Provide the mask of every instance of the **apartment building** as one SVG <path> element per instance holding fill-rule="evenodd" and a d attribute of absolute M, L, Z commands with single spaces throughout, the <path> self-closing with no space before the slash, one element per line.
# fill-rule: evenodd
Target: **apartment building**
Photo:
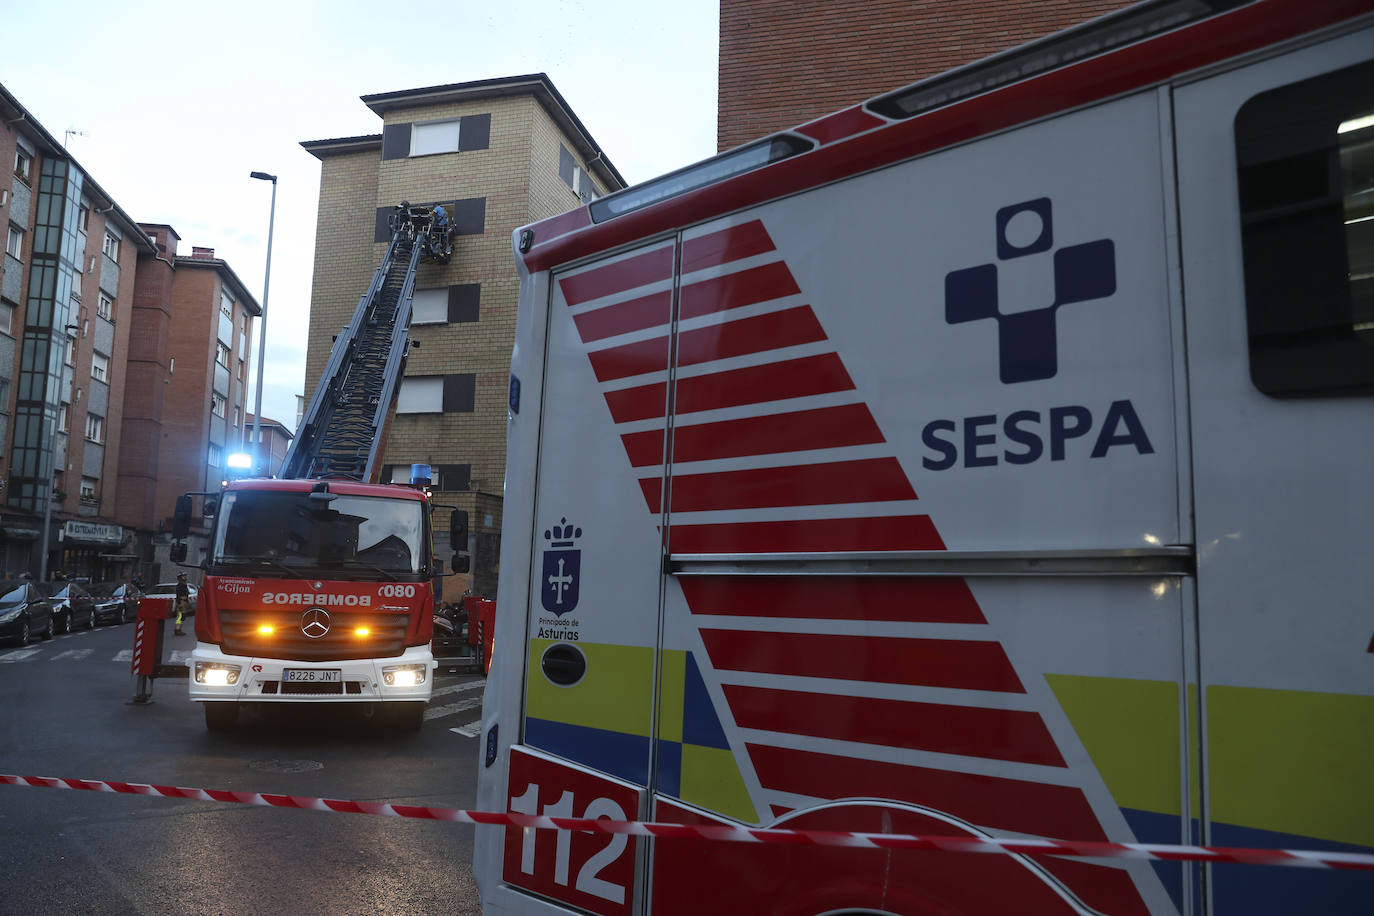
<path fill-rule="evenodd" d="M 443 203 L 459 232 L 449 264 L 422 264 L 416 284 L 410 337 L 421 345 L 411 352 L 384 454 L 383 480 L 407 480 L 412 462 L 432 466 L 436 501 L 469 511 L 473 572 L 470 584 L 474 594 L 495 596 L 503 487 L 509 367 L 516 318 L 517 282 L 511 250 L 511 233 L 522 224 L 557 214 L 624 186 L 624 181 L 546 75 L 535 74 L 367 95 L 361 99 L 381 120 L 380 134 L 302 142 L 322 163 L 306 372 L 306 392 L 313 392 L 320 379 L 334 336 L 350 319 L 391 238 L 386 219 L 398 203 Z M 446 553 L 447 512 L 436 515 L 436 547 Z"/>
<path fill-rule="evenodd" d="M 189 256 L 179 254 L 179 236 L 169 225 L 146 223 L 140 227 L 155 243 L 157 255 L 140 259 L 132 318 L 135 342 L 130 348 L 125 419 L 128 440 L 119 467 L 122 497 L 120 512 L 142 531 L 165 533 L 180 493 L 216 490 L 226 475 L 228 455 L 243 449 L 249 372 L 252 355 L 251 321 L 262 309 L 227 262 L 215 257 L 214 249 L 194 245 Z M 167 537 L 152 536 L 142 546 L 147 560 L 166 566 Z M 203 546 L 209 525 L 203 519 L 191 547 Z"/>
<path fill-rule="evenodd" d="M 267 476 L 275 476 L 279 472 L 294 435 L 291 429 L 281 422 L 268 417 L 263 417 L 259 424 L 261 439 L 263 443 L 262 454 L 266 456 L 263 474 Z M 244 443 L 255 442 L 253 430 L 254 415 L 250 412 L 246 414 L 244 426 Z M 295 423 L 299 424 L 299 417 Z"/>
<path fill-rule="evenodd" d="M 6 250 L 0 272 L 0 574 L 64 574 L 100 580 L 159 575 L 159 543 L 177 493 L 218 483 L 225 445 L 241 437 L 250 318 L 261 310 L 228 266 L 204 248 L 188 258 L 177 256 L 175 231 L 166 225 L 137 223 L 4 87 L 0 89 L 0 160 L 12 166 L 7 180 L 0 180 L 0 224 L 6 231 Z"/>
<path fill-rule="evenodd" d="M 787 129 L 903 85 L 952 69 L 1129 5 L 1125 0 L 859 0 L 845 4 L 824 0 L 721 0 L 718 84 L 718 150 L 725 150 L 776 131 Z"/>

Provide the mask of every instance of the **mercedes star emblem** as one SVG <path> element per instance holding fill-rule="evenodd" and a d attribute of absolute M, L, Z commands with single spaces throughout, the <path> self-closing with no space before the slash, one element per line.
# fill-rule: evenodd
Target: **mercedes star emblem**
<path fill-rule="evenodd" d="M 301 617 L 301 631 L 307 638 L 318 639 L 328 634 L 330 627 L 330 615 L 323 608 L 313 607 L 306 610 Z"/>

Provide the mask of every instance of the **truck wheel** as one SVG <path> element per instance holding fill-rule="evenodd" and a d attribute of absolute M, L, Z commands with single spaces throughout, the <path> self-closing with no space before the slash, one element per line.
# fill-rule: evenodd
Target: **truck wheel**
<path fill-rule="evenodd" d="M 407 732 L 415 732 L 421 729 L 424 719 L 424 714 L 427 704 L 420 702 L 406 702 L 402 703 L 390 704 L 395 708 L 389 709 L 388 723 L 397 730 Z"/>
<path fill-rule="evenodd" d="M 204 702 L 205 721 L 207 730 L 217 732 L 232 730 L 236 726 L 238 717 L 237 702 Z"/>

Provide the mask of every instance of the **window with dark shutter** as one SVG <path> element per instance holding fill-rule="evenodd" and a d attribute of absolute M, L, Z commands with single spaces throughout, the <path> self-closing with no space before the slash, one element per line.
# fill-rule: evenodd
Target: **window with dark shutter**
<path fill-rule="evenodd" d="M 448 287 L 447 318 L 449 323 L 475 322 L 479 320 L 480 290 L 480 284 L 463 284 Z"/>
<path fill-rule="evenodd" d="M 465 491 L 470 489 L 471 473 L 471 464 L 460 464 L 456 465 L 438 465 L 438 489 L 442 491 Z"/>
<path fill-rule="evenodd" d="M 475 374 L 465 374 L 447 375 L 443 377 L 443 387 L 442 410 L 446 413 L 471 412 L 475 411 Z"/>

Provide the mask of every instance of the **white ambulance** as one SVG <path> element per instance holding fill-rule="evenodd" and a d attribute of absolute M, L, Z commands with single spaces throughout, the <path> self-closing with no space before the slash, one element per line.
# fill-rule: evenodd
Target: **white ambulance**
<path fill-rule="evenodd" d="M 514 237 L 522 290 L 511 382 L 508 467 L 494 661 L 485 692 L 479 808 L 531 814 L 875 832 L 1364 851 L 1374 846 L 1374 4 L 1339 0 L 1149 2 L 850 108 L 520 230 Z M 702 914 L 1365 914 L 1374 906 L 1374 875 L 1315 869 L 712 842 L 478 827 L 476 867 L 485 913 Z"/>

